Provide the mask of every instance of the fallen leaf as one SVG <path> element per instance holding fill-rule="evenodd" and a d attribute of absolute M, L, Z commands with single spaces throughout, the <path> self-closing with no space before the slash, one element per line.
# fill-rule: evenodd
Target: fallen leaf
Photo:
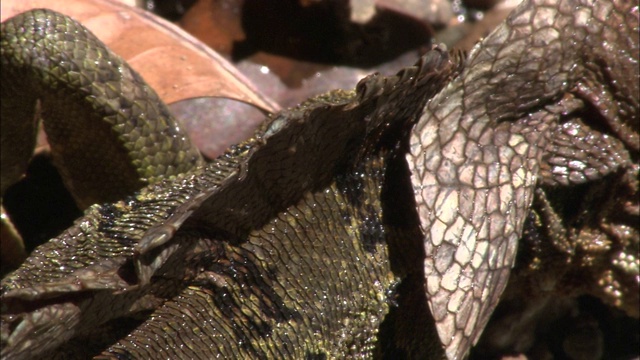
<path fill-rule="evenodd" d="M 173 24 L 150 13 L 112 0 L 72 0 L 66 1 L 26 0 L 6 0 L 1 3 L 1 20 L 34 8 L 46 8 L 66 14 L 80 22 L 93 32 L 115 52 L 127 60 L 130 65 L 144 77 L 166 103 L 171 103 L 185 99 L 208 96 L 235 99 L 255 106 L 267 112 L 277 112 L 279 105 L 259 92 L 230 63 L 196 39 Z"/>

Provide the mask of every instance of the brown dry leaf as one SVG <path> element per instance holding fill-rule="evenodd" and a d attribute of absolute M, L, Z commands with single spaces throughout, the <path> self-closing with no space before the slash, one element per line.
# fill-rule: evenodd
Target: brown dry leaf
<path fill-rule="evenodd" d="M 113 0 L 77 0 L 57 1 L 35 0 L 4 0 L 1 4 L 0 14 L 2 20 L 33 8 L 48 8 L 69 15 L 83 24 L 93 32 L 115 52 L 127 60 L 130 65 L 144 77 L 166 103 L 172 103 L 185 99 L 208 96 L 235 99 L 255 106 L 267 112 L 274 112 L 280 109 L 276 103 L 256 90 L 249 81 L 222 57 L 173 24 L 145 11 L 125 5 Z"/>
<path fill-rule="evenodd" d="M 256 108 L 273 113 L 279 109 L 279 105 L 256 90 L 252 84 L 230 64 L 216 53 L 176 26 L 147 12 L 110 0 L 68 0 L 64 1 L 26 0 L 1 0 L 0 5 L 0 21 L 34 8 L 47 8 L 69 15 L 86 26 L 115 52 L 127 60 L 130 65 L 144 77 L 166 103 L 187 103 L 184 99 L 208 97 L 226 98 L 226 102 L 233 103 L 232 98 L 253 106 L 244 105 L 256 112 Z M 7 195 L 3 201 L 20 234 L 26 229 L 33 228 L 41 229 L 26 236 L 27 250 L 71 225 L 71 221 L 80 214 L 59 205 L 64 201 L 57 198 L 49 201 L 52 209 L 43 212 L 43 221 L 39 221 L 34 214 L 40 213 L 42 208 L 29 199 L 29 194 L 34 193 L 32 183 L 39 183 L 35 187 L 50 189 L 47 195 L 63 196 L 64 189 L 50 185 L 55 182 L 48 171 L 35 170 L 16 188 L 13 203 L 26 204 L 23 208 L 9 207 L 11 196 Z M 186 127 L 197 145 L 204 150 L 206 156 L 214 157 L 231 144 L 245 138 L 251 134 L 257 122 L 238 121 L 232 122 L 235 117 L 224 118 L 220 121 L 214 117 L 210 116 L 196 124 L 190 123 Z M 2 222 L 2 273 L 18 265 L 24 256 L 24 246 L 20 237 L 11 227 L 11 222 Z M 41 131 L 36 152 L 47 162 L 47 143 Z M 255 118 L 262 120 L 263 116 L 259 114 Z"/>
<path fill-rule="evenodd" d="M 347 2 L 315 1 L 286 1 L 198 0 L 188 9 L 180 21 L 181 27 L 227 58 L 235 58 L 234 65 L 256 85 L 283 106 L 292 106 L 312 96 L 336 89 L 353 89 L 361 78 L 384 67 L 392 68 L 391 75 L 403 67 L 413 65 L 423 50 L 428 48 L 431 33 L 427 26 L 410 16 L 382 9 L 376 13 L 365 23 L 354 22 L 349 16 L 354 14 L 353 1 Z"/>

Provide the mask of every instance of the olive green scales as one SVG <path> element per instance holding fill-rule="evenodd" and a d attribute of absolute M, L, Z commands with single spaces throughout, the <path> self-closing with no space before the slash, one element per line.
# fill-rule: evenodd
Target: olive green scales
<path fill-rule="evenodd" d="M 564 285 L 568 294 L 589 293 L 637 318 L 638 288 L 638 7 L 631 2 L 525 1 L 465 59 L 461 54 L 435 47 L 414 66 L 387 78 L 373 75 L 361 81 L 354 92 L 335 91 L 269 117 L 253 136 L 206 166 L 157 97 L 135 73 L 76 22 L 50 11 L 32 11 L 2 23 L 2 133 L 32 135 L 33 102 L 39 99 L 54 158 L 80 205 L 108 201 L 112 204 L 90 206 L 73 227 L 34 251 L 20 268 L 2 280 L 2 357 L 17 359 L 38 356 L 121 358 L 362 358 L 394 356 L 413 358 L 463 358 L 477 341 L 506 286 L 516 257 L 519 239 L 538 237 L 562 259 L 559 264 L 534 253 L 512 278 L 526 293 L 540 278 Z M 88 165 L 107 161 L 91 157 L 75 160 L 73 153 L 90 153 L 97 140 L 83 138 L 95 131 L 98 138 L 113 132 L 112 143 L 96 150 L 127 170 L 94 170 Z M 27 149 L 10 155 L 2 137 L 2 191 L 23 171 Z M 562 192 L 583 194 L 575 209 L 567 209 Z M 114 199 L 95 199 L 110 183 L 115 185 Z M 95 181 L 119 173 L 132 174 L 123 180 Z M 56 145 L 56 139 L 70 136 L 75 147 Z M 569 274 L 590 280 L 578 285 L 564 279 Z M 614 188 L 612 196 L 602 195 L 606 187 Z"/>

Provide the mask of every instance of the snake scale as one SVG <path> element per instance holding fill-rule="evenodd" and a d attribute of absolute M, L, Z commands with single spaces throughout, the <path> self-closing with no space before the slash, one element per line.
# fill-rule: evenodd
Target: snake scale
<path fill-rule="evenodd" d="M 26 12 L 3 23 L 0 42 L 2 66 L 2 192 L 25 171 L 38 118 L 43 118 L 55 162 L 85 214 L 72 227 L 32 252 L 20 268 L 1 279 L 1 357 L 10 359 L 43 358 L 307 358 L 464 358 L 479 340 L 499 302 L 517 301 L 529 310 L 554 298 L 589 294 L 633 318 L 638 318 L 639 246 L 638 166 L 639 136 L 638 3 L 632 1 L 526 0 L 467 56 L 436 46 L 414 65 L 386 78 L 375 74 L 363 79 L 353 91 L 334 91 L 267 118 L 253 136 L 206 165 L 154 93 L 135 72 L 78 23 L 63 15 L 45 10 Z M 512 351 L 525 331 L 491 337 Z M 565 351 L 575 352 L 569 339 Z"/>

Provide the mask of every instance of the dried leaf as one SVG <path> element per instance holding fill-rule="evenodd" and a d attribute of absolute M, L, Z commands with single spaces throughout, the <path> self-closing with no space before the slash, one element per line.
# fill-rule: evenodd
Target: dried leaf
<path fill-rule="evenodd" d="M 267 97 L 261 94 L 230 64 L 216 53 L 176 26 L 150 13 L 110 0 L 77 0 L 61 1 L 29 0 L 25 1 L 13 0 L 4 0 L 1 5 L 1 20 L 33 8 L 47 8 L 67 14 L 83 24 L 93 32 L 113 50 L 128 61 L 158 93 L 165 102 L 170 103 L 190 98 L 210 96 L 230 98 L 251 104 L 265 111 L 276 112 L 280 107 Z"/>

